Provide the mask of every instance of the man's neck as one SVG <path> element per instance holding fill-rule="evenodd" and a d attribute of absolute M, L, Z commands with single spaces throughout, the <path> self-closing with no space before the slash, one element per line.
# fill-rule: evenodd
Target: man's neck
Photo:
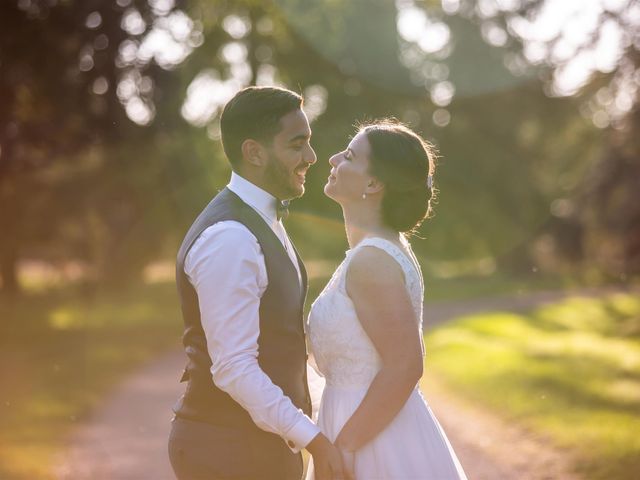
<path fill-rule="evenodd" d="M 273 194 L 266 185 L 254 176 L 248 175 L 244 172 L 237 171 L 233 171 L 231 176 L 239 177 L 241 183 L 247 182 L 251 184 L 252 186 L 257 188 L 261 190 L 275 199 L 277 199 L 276 195 Z"/>

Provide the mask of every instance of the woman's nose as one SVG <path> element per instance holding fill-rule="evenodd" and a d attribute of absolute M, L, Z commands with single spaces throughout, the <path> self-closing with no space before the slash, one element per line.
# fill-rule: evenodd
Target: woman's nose
<path fill-rule="evenodd" d="M 339 154 L 335 154 L 329 158 L 329 164 L 334 167 L 337 166 Z"/>

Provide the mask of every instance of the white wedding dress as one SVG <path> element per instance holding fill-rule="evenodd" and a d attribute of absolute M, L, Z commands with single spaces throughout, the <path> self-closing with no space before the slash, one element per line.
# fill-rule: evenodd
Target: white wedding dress
<path fill-rule="evenodd" d="M 345 258 L 311 308 L 308 328 L 310 347 L 319 371 L 325 378 L 326 384 L 322 394 L 317 421 L 322 432 L 333 442 L 345 424 L 363 400 L 372 381 L 381 367 L 380 357 L 360 324 L 353 304 L 346 291 L 345 278 L 350 260 L 358 249 L 367 246 L 382 249 L 399 263 L 404 273 L 405 281 L 417 318 L 422 320 L 423 282 L 419 266 L 408 243 L 402 248 L 383 238 L 365 238 L 354 248 L 348 251 Z M 444 432 L 416 386 L 404 406 L 391 423 L 371 441 L 356 452 L 351 459 L 357 480 L 385 479 L 406 480 L 414 479 L 437 480 L 467 479 L 464 472 Z M 307 473 L 307 480 L 314 479 L 312 462 Z"/>

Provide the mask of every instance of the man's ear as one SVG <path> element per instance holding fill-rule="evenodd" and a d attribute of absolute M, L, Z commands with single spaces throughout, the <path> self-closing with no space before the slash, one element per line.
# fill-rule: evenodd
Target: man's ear
<path fill-rule="evenodd" d="M 384 187 L 384 184 L 377 179 L 375 178 L 371 178 L 367 185 L 366 192 L 368 194 L 374 194 L 383 191 Z"/>
<path fill-rule="evenodd" d="M 243 157 L 249 164 L 253 166 L 260 167 L 264 166 L 267 158 L 266 152 L 264 148 L 260 143 L 255 140 L 251 139 L 245 139 L 241 146 L 241 149 Z"/>

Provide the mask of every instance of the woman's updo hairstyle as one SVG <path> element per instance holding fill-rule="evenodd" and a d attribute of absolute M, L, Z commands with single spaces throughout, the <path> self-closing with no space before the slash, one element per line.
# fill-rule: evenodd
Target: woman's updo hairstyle
<path fill-rule="evenodd" d="M 399 232 L 413 233 L 432 212 L 431 202 L 435 199 L 435 191 L 433 187 L 433 175 L 435 171 L 435 148 L 406 126 L 394 119 L 385 119 L 360 126 L 359 131 L 365 134 L 370 146 L 370 173 L 383 183 L 385 188 L 382 204 L 382 220 L 389 227 Z"/>

